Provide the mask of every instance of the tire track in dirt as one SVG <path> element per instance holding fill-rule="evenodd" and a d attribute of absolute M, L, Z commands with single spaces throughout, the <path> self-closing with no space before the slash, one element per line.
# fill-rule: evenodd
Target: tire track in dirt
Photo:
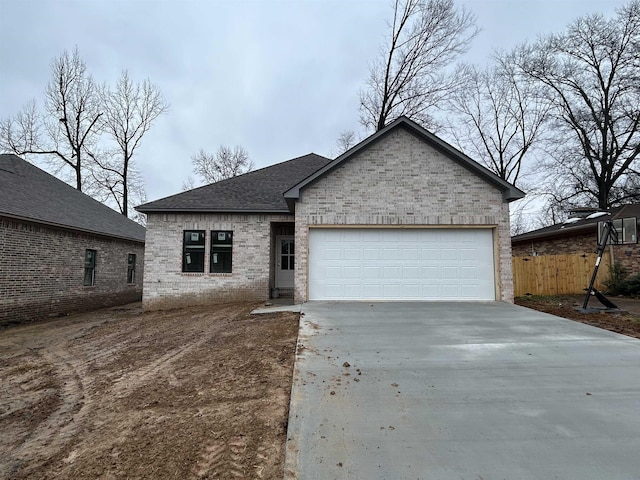
<path fill-rule="evenodd" d="M 208 444 L 202 451 L 199 459 L 192 471 L 195 478 L 217 478 L 221 475 L 225 475 L 225 478 L 245 479 L 254 478 L 263 478 L 261 474 L 257 476 L 248 474 L 244 469 L 242 464 L 247 448 L 247 442 L 243 434 L 230 438 L 227 442 L 217 441 Z M 256 471 L 260 470 L 259 465 L 255 465 Z"/>
<path fill-rule="evenodd" d="M 110 390 L 110 394 L 115 398 L 123 398 L 153 379 L 168 368 L 172 364 L 191 351 L 201 346 L 208 341 L 208 338 L 203 338 L 194 343 L 182 345 L 168 352 L 149 364 L 130 372 L 126 373 L 116 380 Z"/>
<path fill-rule="evenodd" d="M 284 448 L 282 422 L 286 422 L 290 369 L 297 330 L 297 319 L 279 316 L 249 317 L 250 304 L 214 307 L 199 307 L 141 314 L 99 312 L 25 328 L 18 327 L 0 340 L 0 362 L 7 367 L 5 376 L 12 389 L 19 389 L 33 379 L 50 379 L 49 383 L 29 383 L 31 390 L 21 401 L 33 419 L 17 415 L 0 423 L 0 431 L 7 434 L 7 449 L 0 453 L 0 478 L 24 479 L 83 478 L 222 478 L 230 480 L 276 478 L 281 467 L 280 455 Z M 47 411 L 38 401 L 46 394 L 52 397 Z M 0 399 L 5 410 L 15 404 Z M 23 374 L 27 367 L 36 369 L 33 374 Z"/>
<path fill-rule="evenodd" d="M 152 380 L 164 371 L 168 371 L 170 366 L 192 351 L 201 347 L 210 340 L 211 335 L 203 335 L 198 331 L 187 332 L 190 336 L 179 346 L 169 351 L 147 365 L 132 371 L 126 373 L 116 380 L 110 389 L 110 393 L 115 398 L 124 398 L 134 391 Z M 210 314 L 207 312 L 193 317 L 188 320 L 192 323 L 188 328 L 192 330 L 199 330 L 198 320 L 205 318 Z M 237 312 L 237 308 L 228 307 L 220 310 L 219 315 L 225 315 L 228 311 L 232 314 L 227 317 L 232 321 L 241 316 Z M 182 335 L 185 334 L 183 326 Z M 168 335 L 171 332 L 164 332 Z"/>
<path fill-rule="evenodd" d="M 12 459 L 9 463 L 9 469 L 13 471 L 25 464 L 32 464 L 34 455 L 41 457 L 40 453 L 44 448 L 58 450 L 62 448 L 81 428 L 84 415 L 84 389 L 80 375 L 65 353 L 55 344 L 52 349 L 43 349 L 39 351 L 38 355 L 46 365 L 53 367 L 60 389 L 58 397 L 62 400 L 62 404 L 45 419 L 40 424 L 37 429 L 33 430 L 11 454 Z"/>

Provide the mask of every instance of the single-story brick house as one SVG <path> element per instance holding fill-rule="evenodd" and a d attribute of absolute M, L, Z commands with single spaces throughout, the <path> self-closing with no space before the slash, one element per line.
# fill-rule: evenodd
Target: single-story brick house
<path fill-rule="evenodd" d="M 508 202 L 524 197 L 522 192 L 404 116 L 368 138 L 334 160 L 311 154 L 139 206 L 138 210 L 148 215 L 143 306 L 147 308 L 237 300 L 266 300 L 276 290 L 281 294 L 293 294 L 296 302 L 321 299 L 340 300 L 513 300 Z"/>
<path fill-rule="evenodd" d="M 618 243 L 609 247 L 612 263 L 624 266 L 631 273 L 640 273 L 640 249 L 638 245 L 638 219 L 640 215 L 640 204 L 632 204 L 612 208 L 608 210 L 609 215 L 590 215 L 596 210 L 582 209 L 570 214 L 571 221 L 539 229 L 512 237 L 512 246 L 513 256 L 520 257 L 549 255 L 594 253 L 597 249 L 599 240 L 598 224 L 608 219 L 612 219 L 618 235 Z"/>
<path fill-rule="evenodd" d="M 142 292 L 145 228 L 20 158 L 10 154 L 1 154 L 0 162 L 0 325 L 16 323 L 69 312 L 127 303 L 141 299 Z"/>

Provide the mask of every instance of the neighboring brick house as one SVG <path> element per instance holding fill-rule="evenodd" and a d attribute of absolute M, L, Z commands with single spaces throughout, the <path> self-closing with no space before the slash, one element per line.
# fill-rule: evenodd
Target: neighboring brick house
<path fill-rule="evenodd" d="M 1 154 L 0 162 L 0 325 L 17 323 L 70 312 L 133 302 L 141 299 L 142 292 L 145 228 L 75 189 L 15 155 Z"/>
<path fill-rule="evenodd" d="M 577 214 L 571 215 L 576 220 L 547 227 L 511 237 L 513 257 L 520 257 L 567 254 L 584 254 L 596 252 L 598 246 L 598 224 L 610 218 L 614 221 L 618 235 L 618 244 L 607 247 L 611 255 L 612 264 L 622 265 L 631 273 L 640 273 L 640 249 L 638 245 L 638 217 L 640 217 L 640 203 L 612 208 L 608 211 L 610 215 L 595 216 L 588 218 L 590 212 L 586 211 L 581 213 L 582 219 Z"/>
<path fill-rule="evenodd" d="M 522 192 L 407 118 L 402 117 L 332 161 L 314 153 L 137 207 L 148 216 L 143 305 L 147 308 L 238 300 L 267 300 L 272 293 L 293 294 L 296 302 L 321 299 L 344 300 L 513 300 L 508 202 L 524 197 Z"/>

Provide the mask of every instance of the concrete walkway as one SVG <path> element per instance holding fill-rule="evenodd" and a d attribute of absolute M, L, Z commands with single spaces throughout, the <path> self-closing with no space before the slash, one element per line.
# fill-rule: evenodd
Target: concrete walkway
<path fill-rule="evenodd" d="M 285 471 L 285 479 L 435 479 L 439 480 L 640 479 L 640 341 L 521 307 L 500 303 L 345 303 L 313 302 L 304 304 L 292 394 Z"/>

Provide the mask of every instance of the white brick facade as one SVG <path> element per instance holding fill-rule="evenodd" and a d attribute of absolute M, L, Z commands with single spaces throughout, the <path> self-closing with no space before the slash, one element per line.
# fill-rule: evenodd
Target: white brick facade
<path fill-rule="evenodd" d="M 271 228 L 272 222 L 293 222 L 293 215 L 223 214 L 170 214 L 148 213 L 143 302 L 144 309 L 168 308 L 179 306 L 249 300 L 267 300 L 269 296 L 272 256 Z M 231 274 L 209 274 L 211 230 L 233 230 L 233 265 Z M 205 273 L 182 273 L 183 230 L 202 230 L 206 231 L 205 256 Z"/>
<path fill-rule="evenodd" d="M 347 225 L 413 227 L 465 227 L 476 226 L 493 228 L 497 299 L 509 302 L 513 302 L 513 287 L 508 203 L 504 202 L 501 191 L 402 128 L 397 128 L 347 160 L 322 178 L 302 189 L 295 211 L 295 235 L 297 260 L 295 274 L 295 302 L 302 302 L 308 299 L 308 231 L 315 226 Z"/>
<path fill-rule="evenodd" d="M 491 230 L 493 241 L 493 258 L 496 300 L 513 302 L 508 200 L 522 198 L 523 192 L 496 177 L 407 119 L 400 119 L 363 142 L 335 165 L 317 155 L 312 169 L 296 170 L 296 164 L 284 162 L 231 182 L 227 200 L 237 198 L 243 211 L 262 207 L 270 199 L 281 199 L 282 207 L 275 203 L 274 211 L 281 214 L 156 213 L 151 209 L 141 209 L 148 214 L 143 301 L 145 308 L 161 308 L 185 305 L 268 299 L 275 280 L 275 247 L 277 235 L 295 235 L 294 300 L 301 303 L 308 299 L 309 229 L 338 227 L 405 228 L 482 228 Z M 209 274 L 211 230 L 233 230 L 233 268 L 230 274 Z M 184 230 L 204 230 L 206 234 L 204 273 L 182 273 L 183 234 Z M 198 198 L 186 192 L 189 208 L 200 203 L 211 205 L 211 198 L 226 194 L 225 184 L 219 183 L 214 192 Z M 151 206 L 178 210 L 183 197 L 179 195 Z M 274 187 L 273 180 L 275 171 L 281 182 Z M 295 215 L 285 212 L 295 204 Z M 297 180 L 286 183 L 288 173 Z M 288 192 L 282 192 L 283 185 L 290 185 Z"/>

